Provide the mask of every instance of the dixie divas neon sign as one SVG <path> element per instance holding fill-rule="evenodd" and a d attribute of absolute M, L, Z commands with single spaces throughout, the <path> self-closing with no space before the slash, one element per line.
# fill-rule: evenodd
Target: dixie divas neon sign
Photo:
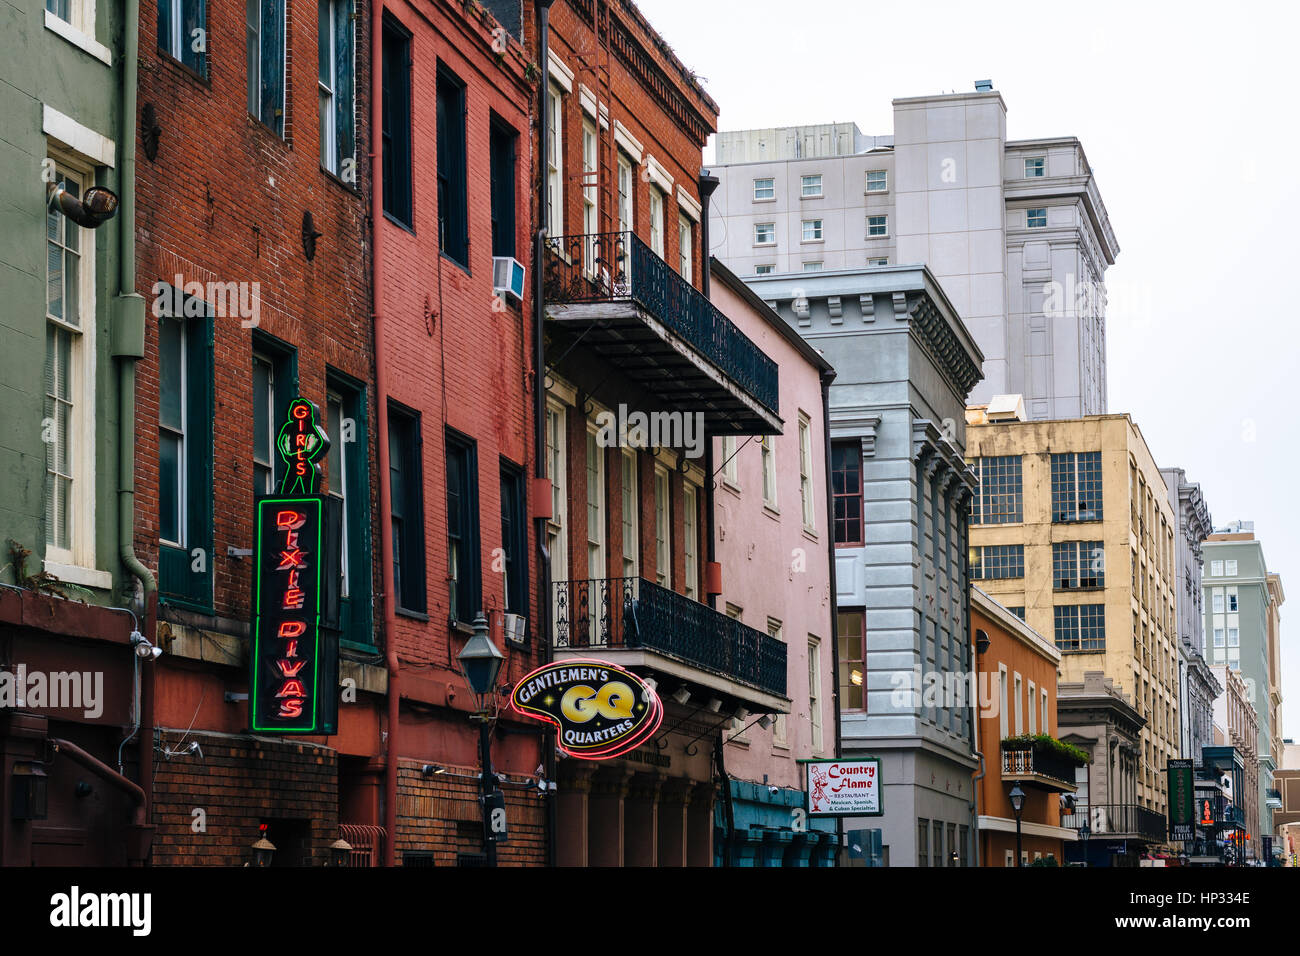
<path fill-rule="evenodd" d="M 570 756 L 582 759 L 595 760 L 616 757 L 639 746 L 652 736 L 661 724 L 663 715 L 662 703 L 653 689 L 632 673 L 600 660 L 573 659 L 543 666 L 523 677 L 511 695 L 511 706 L 523 715 L 552 724 L 557 728 L 557 747 Z"/>
<path fill-rule="evenodd" d="M 264 733 L 333 734 L 337 724 L 337 637 L 323 632 L 322 619 L 334 591 L 329 582 L 338 575 L 337 535 L 330 532 L 338 517 L 336 509 L 316 492 L 320 478 L 317 460 L 329 447 L 328 439 L 319 426 L 316 406 L 305 399 L 294 399 L 276 445 L 286 466 L 280 494 L 259 499 L 256 504 L 250 694 L 250 729 Z"/>

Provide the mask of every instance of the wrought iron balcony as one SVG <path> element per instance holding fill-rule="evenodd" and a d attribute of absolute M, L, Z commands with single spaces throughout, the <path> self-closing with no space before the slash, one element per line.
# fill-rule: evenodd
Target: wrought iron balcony
<path fill-rule="evenodd" d="M 1167 837 L 1167 822 L 1165 816 L 1151 809 L 1131 804 L 1105 804 L 1078 808 L 1073 813 L 1062 814 L 1060 826 L 1077 830 L 1086 824 L 1090 828 L 1089 839 L 1123 839 L 1140 840 L 1150 843 L 1164 843 Z"/>
<path fill-rule="evenodd" d="M 1002 751 L 1002 780 L 1007 781 L 1013 780 L 1035 785 L 1058 792 L 1072 792 L 1076 790 L 1076 763 L 1068 758 L 1046 748 L 1026 744 Z"/>
<path fill-rule="evenodd" d="M 676 409 L 701 410 L 714 418 L 711 431 L 762 434 L 770 433 L 779 413 L 778 366 L 709 300 L 630 231 L 549 238 L 543 283 L 547 302 L 565 305 L 605 304 L 612 307 L 598 310 L 547 307 L 555 329 L 578 326 L 584 343 Z"/>
<path fill-rule="evenodd" d="M 787 651 L 784 643 L 687 597 L 643 578 L 612 578 L 555 582 L 555 650 L 598 654 L 631 650 L 647 650 L 778 698 L 787 695 Z"/>

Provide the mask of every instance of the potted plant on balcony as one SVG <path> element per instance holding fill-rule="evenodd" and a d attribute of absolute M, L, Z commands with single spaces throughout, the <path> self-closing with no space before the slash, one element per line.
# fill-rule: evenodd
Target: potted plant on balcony
<path fill-rule="evenodd" d="M 1004 738 L 1001 742 L 1001 750 L 1006 751 L 1033 751 L 1037 753 L 1048 753 L 1070 762 L 1075 766 L 1082 766 L 1091 762 L 1091 756 L 1082 749 L 1046 734 L 1033 734 L 1025 733 Z"/>

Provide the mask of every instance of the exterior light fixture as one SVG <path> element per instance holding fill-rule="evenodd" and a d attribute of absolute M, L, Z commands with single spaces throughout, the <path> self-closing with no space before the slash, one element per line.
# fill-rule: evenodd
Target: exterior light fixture
<path fill-rule="evenodd" d="M 43 820 L 47 818 L 47 804 L 48 782 L 46 772 L 40 765 L 33 763 L 15 763 L 12 770 L 13 788 L 11 811 L 11 818 L 15 820 Z"/>
<path fill-rule="evenodd" d="M 131 635 L 130 642 L 137 656 L 144 660 L 155 660 L 161 656 L 163 652 L 162 648 L 153 644 L 138 631 L 134 631 Z"/>
<path fill-rule="evenodd" d="M 79 198 L 70 193 L 62 181 L 49 187 L 48 207 L 58 212 L 84 228 L 95 229 L 114 216 L 119 206 L 119 198 L 113 191 L 101 186 L 91 187 Z"/>
<path fill-rule="evenodd" d="M 341 838 L 330 845 L 329 850 L 329 859 L 327 865 L 333 867 L 346 867 L 348 863 L 353 847 Z"/>
<path fill-rule="evenodd" d="M 494 690 L 498 674 L 505 657 L 489 638 L 487 620 L 481 611 L 475 618 L 473 624 L 473 635 L 457 657 L 462 672 L 471 690 L 477 698 L 480 712 L 487 712 L 488 699 Z"/>
<path fill-rule="evenodd" d="M 720 712 L 722 705 L 722 699 L 715 697 L 709 700 L 707 704 L 707 709 L 714 714 Z"/>
<path fill-rule="evenodd" d="M 672 694 L 672 698 L 679 704 L 684 705 L 690 700 L 691 694 L 690 690 L 683 684 Z"/>
<path fill-rule="evenodd" d="M 265 868 L 270 866 L 276 847 L 267 839 L 265 830 L 263 830 L 258 840 L 252 846 L 254 857 L 252 866 L 260 868 Z"/>
<path fill-rule="evenodd" d="M 1009 794 L 1009 798 L 1016 820 L 1016 867 L 1022 867 L 1022 849 L 1021 845 L 1022 835 L 1021 817 L 1026 795 L 1016 782 Z"/>

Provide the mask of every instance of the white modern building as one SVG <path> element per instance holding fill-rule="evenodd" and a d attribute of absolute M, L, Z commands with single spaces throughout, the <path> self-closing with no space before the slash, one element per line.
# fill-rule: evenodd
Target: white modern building
<path fill-rule="evenodd" d="M 980 404 L 999 394 L 1023 394 L 1029 419 L 1070 418 L 1106 412 L 1105 273 L 1120 252 L 1083 146 L 1073 137 L 1007 141 L 1005 102 L 983 81 L 975 92 L 895 99 L 893 135 L 867 136 L 853 122 L 718 133 L 712 171 L 722 182 L 711 203 L 711 252 L 741 276 L 848 270 L 887 265 L 926 265 L 984 353 L 983 380 L 968 401 Z"/>

